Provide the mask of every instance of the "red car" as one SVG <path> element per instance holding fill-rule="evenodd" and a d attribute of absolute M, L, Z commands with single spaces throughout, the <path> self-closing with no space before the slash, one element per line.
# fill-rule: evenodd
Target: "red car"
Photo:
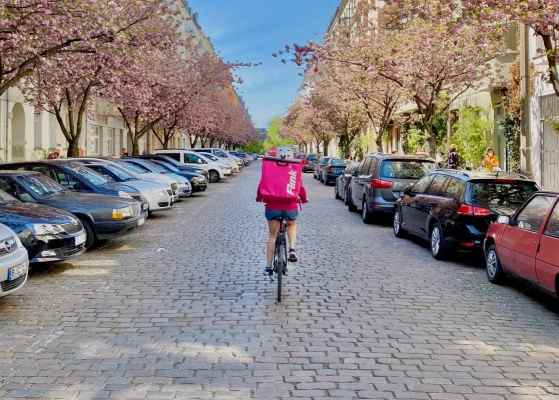
<path fill-rule="evenodd" d="M 491 283 L 501 283 L 506 274 L 514 275 L 534 283 L 553 295 L 559 298 L 559 192 L 537 192 L 511 217 L 499 217 L 498 222 L 491 225 L 486 236 L 484 247 L 485 251 L 487 276 Z"/>

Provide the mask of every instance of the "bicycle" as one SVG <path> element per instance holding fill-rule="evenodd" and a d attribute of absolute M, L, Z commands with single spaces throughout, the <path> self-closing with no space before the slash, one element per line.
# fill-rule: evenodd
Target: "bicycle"
<path fill-rule="evenodd" d="M 274 256 L 273 261 L 273 271 L 277 276 L 277 303 L 281 303 L 282 299 L 282 284 L 283 276 L 286 275 L 287 269 L 288 260 L 287 251 L 287 220 L 283 218 L 280 222 L 280 230 L 276 239 L 275 246 Z"/>

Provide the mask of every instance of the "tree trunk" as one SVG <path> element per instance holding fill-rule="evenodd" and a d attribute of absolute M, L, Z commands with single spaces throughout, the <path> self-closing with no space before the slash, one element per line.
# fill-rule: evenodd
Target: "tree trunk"
<path fill-rule="evenodd" d="M 377 133 L 375 141 L 377 149 L 378 152 L 382 153 L 383 151 L 383 146 L 384 130 L 382 130 Z"/>
<path fill-rule="evenodd" d="M 323 142 L 324 152 L 324 157 L 329 156 L 328 151 L 330 140 L 326 140 Z"/>
<path fill-rule="evenodd" d="M 133 146 L 132 154 L 135 156 L 141 155 L 140 154 L 139 144 L 137 139 L 132 139 L 132 148 Z"/>
<path fill-rule="evenodd" d="M 214 147 L 215 139 L 213 138 L 211 138 L 209 142 L 209 147 L 212 148 Z M 204 146 L 205 148 L 205 145 Z"/>
<path fill-rule="evenodd" d="M 81 156 L 79 146 L 79 135 L 77 135 L 77 136 L 68 141 L 68 145 L 67 156 L 69 158 L 79 157 Z"/>

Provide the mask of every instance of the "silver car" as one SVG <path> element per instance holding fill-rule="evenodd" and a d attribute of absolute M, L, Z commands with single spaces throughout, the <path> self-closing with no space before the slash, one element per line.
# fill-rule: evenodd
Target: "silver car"
<path fill-rule="evenodd" d="M 172 205 L 172 193 L 169 192 L 169 185 L 165 183 L 155 182 L 138 179 L 121 166 L 111 161 L 101 160 L 97 161 L 89 159 L 79 159 L 83 162 L 90 168 L 111 180 L 124 183 L 138 190 L 148 203 L 148 211 L 151 212 L 166 210 L 170 209 Z"/>
<path fill-rule="evenodd" d="M 29 264 L 27 251 L 23 246 L 18 237 L 11 229 L 4 225 L 0 224 L 0 297 L 10 294 L 22 288 L 27 280 Z"/>
<path fill-rule="evenodd" d="M 170 172 L 161 166 L 148 160 L 139 158 L 125 158 L 120 160 L 120 163 L 125 165 L 146 177 L 147 180 L 157 179 L 161 180 L 162 179 L 166 180 L 171 183 L 173 190 L 177 196 L 177 199 L 189 197 L 192 195 L 192 187 L 188 179 L 179 175 Z"/>

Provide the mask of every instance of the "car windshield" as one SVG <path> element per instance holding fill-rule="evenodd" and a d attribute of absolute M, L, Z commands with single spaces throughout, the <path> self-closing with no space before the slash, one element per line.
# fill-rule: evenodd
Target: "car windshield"
<path fill-rule="evenodd" d="M 18 180 L 26 190 L 30 191 L 40 198 L 46 197 L 62 192 L 66 190 L 63 186 L 59 184 L 50 178 L 42 174 L 35 174 L 31 175 L 25 175 L 21 176 Z"/>
<path fill-rule="evenodd" d="M 435 163 L 431 161 L 407 160 L 392 160 L 388 161 L 384 161 L 381 166 L 380 177 L 387 179 L 411 179 L 416 180 L 420 179 L 435 168 Z"/>
<path fill-rule="evenodd" d="M 91 169 L 83 166 L 78 166 L 76 167 L 72 167 L 72 170 L 89 183 L 94 186 L 98 186 L 103 185 L 109 182 L 105 177 Z"/>
<path fill-rule="evenodd" d="M 328 163 L 330 159 L 330 157 L 326 157 L 322 159 L 320 163 L 321 164 L 325 165 L 328 164 Z"/>
<path fill-rule="evenodd" d="M 472 182 L 471 199 L 472 204 L 486 208 L 505 207 L 516 209 L 526 202 L 531 195 L 538 190 L 537 186 L 534 182 L 520 181 L 494 180 L 485 180 L 483 181 L 476 181 Z"/>
<path fill-rule="evenodd" d="M 166 173 L 168 172 L 166 169 L 159 165 L 148 160 L 142 160 L 142 161 L 141 165 L 146 168 L 150 170 L 151 172 L 160 173 Z"/>
<path fill-rule="evenodd" d="M 141 174 L 150 173 L 149 169 L 146 168 L 135 163 L 123 161 L 119 161 L 121 162 L 118 162 L 122 167 L 133 172 L 134 173 Z"/>
<path fill-rule="evenodd" d="M 18 202 L 18 200 L 9 194 L 1 190 L 0 191 L 0 204 L 4 204 L 14 202 Z"/>
<path fill-rule="evenodd" d="M 315 161 L 317 160 L 317 156 L 313 154 L 308 155 L 306 158 L 308 159 L 306 160 Z"/>
<path fill-rule="evenodd" d="M 344 160 L 338 159 L 334 159 L 330 161 L 331 165 L 336 166 L 345 166 L 346 164 Z"/>
<path fill-rule="evenodd" d="M 170 164 L 176 167 L 180 167 L 181 165 L 182 164 L 178 161 L 168 156 L 162 155 L 158 155 L 162 158 L 158 158 L 155 160 L 165 162 L 166 164 Z"/>
<path fill-rule="evenodd" d="M 200 154 L 209 159 L 213 161 L 218 161 L 219 159 L 220 158 L 216 157 L 213 155 L 209 153 L 200 153 Z"/>
<path fill-rule="evenodd" d="M 169 163 L 159 160 L 153 160 L 154 163 L 159 165 L 166 169 L 167 171 L 176 172 L 180 172 L 180 170 L 173 165 Z"/>
<path fill-rule="evenodd" d="M 228 154 L 222 151 L 215 151 L 215 153 L 214 154 L 218 156 L 223 158 L 227 158 L 228 156 Z"/>
<path fill-rule="evenodd" d="M 103 167 L 109 171 L 114 175 L 121 181 L 128 181 L 135 180 L 135 178 L 127 171 L 123 168 L 119 166 L 108 164 L 101 166 Z"/>

